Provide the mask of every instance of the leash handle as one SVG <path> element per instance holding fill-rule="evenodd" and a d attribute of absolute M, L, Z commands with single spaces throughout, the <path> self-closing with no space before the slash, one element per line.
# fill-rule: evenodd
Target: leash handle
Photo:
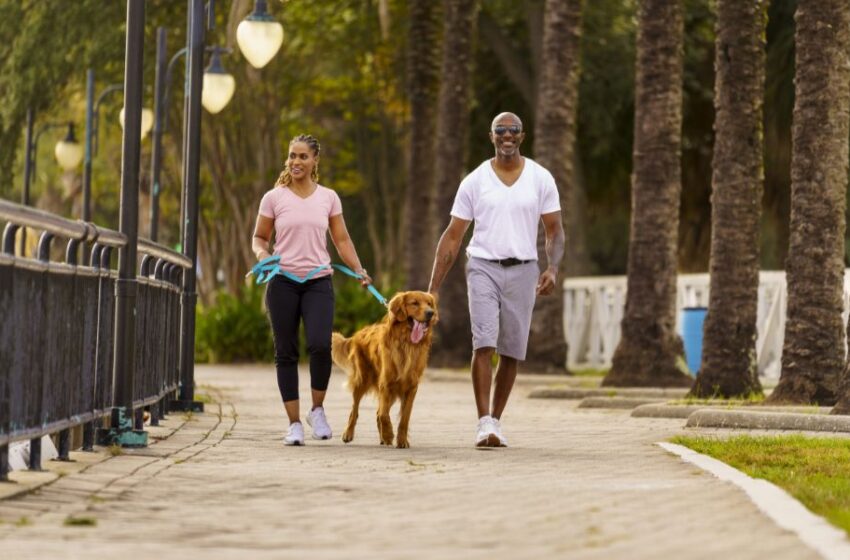
<path fill-rule="evenodd" d="M 262 260 L 255 264 L 246 276 L 253 274 L 256 278 L 255 284 L 259 284 L 268 283 L 274 275 L 280 272 L 280 256 L 273 255 Z"/>

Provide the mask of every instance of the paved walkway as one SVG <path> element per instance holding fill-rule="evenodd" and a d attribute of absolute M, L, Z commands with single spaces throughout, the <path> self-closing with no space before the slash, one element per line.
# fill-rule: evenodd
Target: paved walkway
<path fill-rule="evenodd" d="M 503 421 L 511 448 L 485 451 L 472 448 L 475 417 L 470 383 L 441 376 L 427 380 L 419 390 L 411 424 L 411 449 L 401 450 L 379 447 L 372 398 L 364 399 L 356 440 L 347 446 L 336 438 L 295 449 L 281 445 L 284 421 L 272 367 L 199 367 L 196 374 L 204 392 L 219 396 L 223 405 L 209 405 L 203 415 L 172 414 L 163 427 L 150 430 L 156 442 L 146 450 L 130 451 L 68 475 L 30 495 L 0 502 L 0 548 L 3 559 L 103 558 L 108 555 L 166 559 L 202 554 L 205 559 L 240 558 L 441 558 L 748 559 L 817 559 L 817 555 L 758 512 L 741 491 L 688 465 L 652 444 L 682 431 L 682 420 L 631 419 L 625 411 L 576 410 L 574 401 L 526 399 L 530 385 L 518 385 Z M 341 433 L 350 402 L 341 375 L 334 375 L 326 408 L 336 433 Z M 96 526 L 65 524 L 69 518 Z M 307 394 L 306 375 L 302 375 L 302 394 Z"/>

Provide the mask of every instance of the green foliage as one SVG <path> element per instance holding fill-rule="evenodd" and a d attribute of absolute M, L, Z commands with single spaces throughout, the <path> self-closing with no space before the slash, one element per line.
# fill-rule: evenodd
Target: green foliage
<path fill-rule="evenodd" d="M 264 308 L 264 299 L 265 289 L 252 283 L 241 289 L 236 296 L 223 291 L 216 294 L 213 304 L 209 306 L 198 305 L 196 317 L 196 351 L 195 356 L 197 362 L 229 363 L 238 362 L 269 362 L 274 354 L 271 329 Z"/>
<path fill-rule="evenodd" d="M 816 514 L 826 517 L 830 522 L 843 529 L 850 535 L 850 440 L 842 438 L 813 438 L 800 435 L 763 437 L 741 436 L 724 439 L 701 437 L 675 437 L 671 441 L 720 460 L 746 473 L 751 477 L 765 479 L 783 488 Z"/>

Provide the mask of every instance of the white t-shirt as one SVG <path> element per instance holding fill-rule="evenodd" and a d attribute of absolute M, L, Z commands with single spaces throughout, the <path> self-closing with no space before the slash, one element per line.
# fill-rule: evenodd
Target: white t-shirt
<path fill-rule="evenodd" d="M 525 165 L 518 179 L 510 188 L 500 180 L 488 159 L 463 179 L 460 185 L 450 215 L 463 220 L 474 221 L 473 235 L 466 252 L 468 256 L 486 259 L 496 259 L 515 258 L 523 260 L 536 260 L 538 256 L 536 243 L 539 222 L 542 214 L 560 211 L 559 194 L 553 177 L 549 171 L 529 158 L 525 158 Z"/>

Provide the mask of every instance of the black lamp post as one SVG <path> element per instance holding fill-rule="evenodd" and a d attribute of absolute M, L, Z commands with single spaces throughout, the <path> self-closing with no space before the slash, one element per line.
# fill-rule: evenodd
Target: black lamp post
<path fill-rule="evenodd" d="M 151 172 L 150 240 L 158 241 L 159 198 L 161 191 L 162 137 L 167 128 L 166 113 L 169 105 L 171 81 L 176 63 L 188 52 L 186 47 L 177 51 L 167 63 L 167 29 L 160 27 L 157 31 L 157 55 L 152 147 Z M 205 72 L 202 88 L 202 103 L 207 99 L 213 99 L 217 105 L 207 105 L 208 111 L 215 113 L 221 110 L 231 99 L 235 82 L 232 76 L 224 71 L 219 57 L 221 52 L 229 52 L 229 50 L 221 47 L 211 47 L 206 50 L 213 52 L 210 65 Z M 230 79 L 230 91 L 221 92 L 221 82 Z M 216 74 L 216 78 L 220 77 L 219 82 L 208 84 L 207 76 L 212 73 Z M 181 232 L 184 222 L 181 217 Z M 224 89 L 228 88 L 225 82 Z"/>
<path fill-rule="evenodd" d="M 98 439 L 100 444 L 118 444 L 124 446 L 147 446 L 147 432 L 133 430 L 133 404 L 135 373 L 135 323 L 137 296 L 136 268 L 138 232 L 138 184 L 141 143 L 142 97 L 142 73 L 145 7 L 144 0 L 127 0 L 127 11 L 124 90 L 126 111 L 122 142 L 122 161 L 119 230 L 127 237 L 127 243 L 119 252 L 116 288 L 115 334 L 113 364 L 114 394 L 110 429 L 98 431 Z"/>
<path fill-rule="evenodd" d="M 99 144 L 99 114 L 101 105 L 110 94 L 124 89 L 124 84 L 112 84 L 108 86 L 95 98 L 95 79 L 94 70 L 90 68 L 87 72 L 86 103 L 86 120 L 85 151 L 83 181 L 83 194 L 82 221 L 91 221 L 91 169 L 93 156 L 97 155 Z M 140 131 L 141 139 L 145 136 L 149 128 L 146 124 L 146 111 L 150 114 L 150 109 L 142 109 L 142 123 Z"/>

